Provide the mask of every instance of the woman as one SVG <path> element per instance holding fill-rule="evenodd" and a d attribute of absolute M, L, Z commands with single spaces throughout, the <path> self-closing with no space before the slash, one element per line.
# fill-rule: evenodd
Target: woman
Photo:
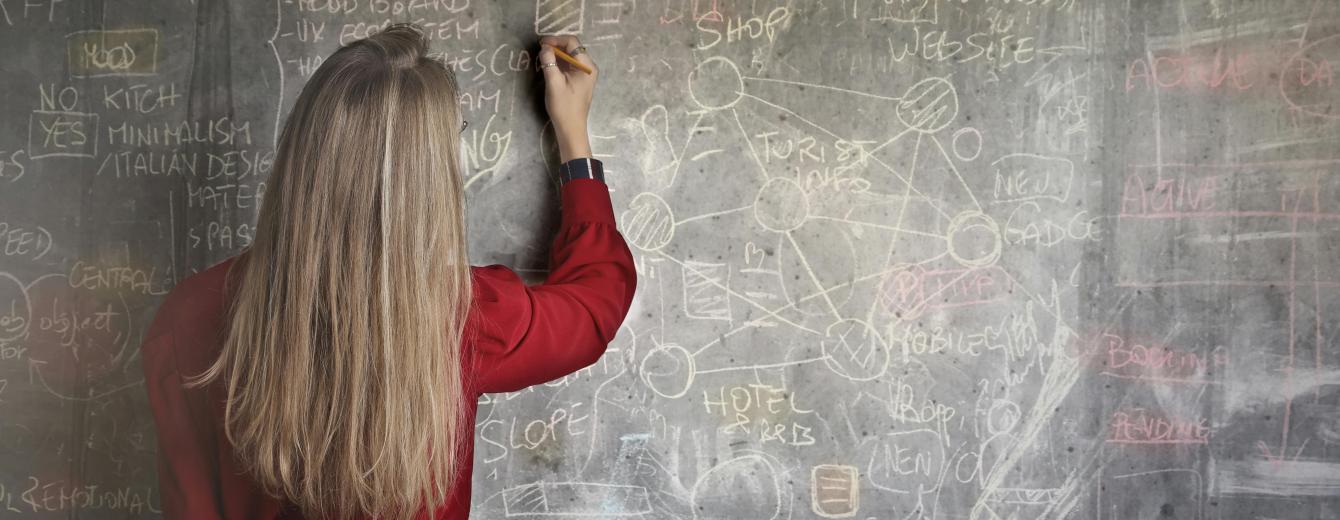
<path fill-rule="evenodd" d="M 339 49 L 319 67 L 299 96 L 278 140 L 275 167 L 259 214 L 255 240 L 245 251 L 179 283 L 158 310 L 142 347 L 146 383 L 159 440 L 158 471 L 165 517 L 190 519 L 353 518 L 466 518 L 469 507 L 475 409 L 480 393 L 512 391 L 558 378 L 594 363 L 614 337 L 630 307 L 636 283 L 632 255 L 617 228 L 599 160 L 592 159 L 586 125 L 596 78 L 556 60 L 551 46 L 561 46 L 593 70 L 595 65 L 575 37 L 545 37 L 537 58 L 544 76 L 546 108 L 554 125 L 562 163 L 561 226 L 553 243 L 546 283 L 529 287 L 507 266 L 468 266 L 459 144 L 462 125 L 453 73 L 430 56 L 418 27 L 399 24 Z"/>

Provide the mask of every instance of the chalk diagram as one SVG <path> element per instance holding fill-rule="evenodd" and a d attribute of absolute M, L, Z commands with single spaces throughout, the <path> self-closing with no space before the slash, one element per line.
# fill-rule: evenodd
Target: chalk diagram
<path fill-rule="evenodd" d="M 118 292 L 100 292 L 83 285 L 90 282 L 83 280 L 73 281 L 67 274 L 47 274 L 25 284 L 16 276 L 0 270 L 0 345 L 11 343 L 29 353 L 27 360 L 27 380 L 34 387 L 60 400 L 94 402 L 141 385 L 144 379 L 125 367 L 136 358 L 137 346 L 132 342 L 133 312 L 124 295 Z"/>
<path fill-rule="evenodd" d="M 675 157 L 678 171 L 693 153 L 696 141 L 712 140 L 720 148 L 748 150 L 757 172 L 726 172 L 719 181 L 753 194 L 750 204 L 728 208 L 698 208 L 699 214 L 685 217 L 661 195 L 648 191 L 635 196 L 621 215 L 621 225 L 631 244 L 643 253 L 667 260 L 681 269 L 684 281 L 683 314 L 696 322 L 725 321 L 734 326 L 704 344 L 684 346 L 668 342 L 656 346 L 641 361 L 640 378 L 655 393 L 668 399 L 684 396 L 702 374 L 820 364 L 839 377 L 859 383 L 884 376 L 892 359 L 889 341 L 876 330 L 877 317 L 902 322 L 943 306 L 941 293 L 972 274 L 986 269 L 1017 285 L 1012 276 L 997 266 L 1004 246 L 1000 224 L 988 215 L 964 179 L 959 162 L 976 160 L 982 151 L 981 133 L 970 127 L 949 131 L 958 114 L 960 100 L 953 84 L 944 77 L 929 77 L 916 82 L 897 98 L 821 85 L 745 76 L 729 58 L 715 57 L 701 62 L 688 77 L 688 94 L 699 108 L 694 128 L 710 128 L 703 139 L 691 132 Z M 837 142 L 855 142 L 768 98 L 763 90 L 821 88 L 892 104 L 896 116 L 892 137 L 854 151 L 852 168 L 865 168 L 888 185 L 835 194 L 821 188 L 809 191 L 789 173 L 767 165 L 741 118 L 741 108 L 782 116 Z M 740 282 L 727 263 L 687 260 L 669 252 L 677 235 L 711 236 L 714 229 L 749 230 L 761 243 L 773 238 L 778 269 L 747 268 L 737 271 L 769 274 L 775 283 Z M 733 365 L 720 359 L 723 340 L 744 331 L 775 328 L 818 346 L 816 355 Z M 828 251 L 837 236 L 846 237 L 848 249 L 838 252 Z M 775 291 L 786 303 L 772 306 L 759 296 Z M 814 270 L 816 256 L 825 256 L 827 271 Z M 933 288 L 922 283 L 929 274 L 941 278 Z M 756 245 L 751 241 L 745 254 L 752 259 Z M 737 326 L 742 307 L 750 316 Z M 706 225 L 684 234 L 683 227 Z M 721 150 L 699 152 L 704 157 Z"/>

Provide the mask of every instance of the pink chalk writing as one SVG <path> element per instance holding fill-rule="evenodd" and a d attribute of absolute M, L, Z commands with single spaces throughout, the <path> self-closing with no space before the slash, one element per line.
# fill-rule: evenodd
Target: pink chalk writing
<path fill-rule="evenodd" d="M 1165 178 L 1157 174 L 1151 176 L 1146 173 L 1132 172 L 1127 177 L 1123 187 L 1120 212 L 1121 216 L 1134 215 L 1180 213 L 1210 211 L 1216 209 L 1216 199 L 1219 187 L 1220 176 L 1193 177 L 1184 173 Z"/>
<path fill-rule="evenodd" d="M 1127 408 L 1114 412 L 1110 425 L 1110 435 L 1106 442 L 1116 444 L 1208 444 L 1211 429 L 1204 417 L 1189 419 L 1163 416 L 1150 412 L 1143 408 Z"/>
<path fill-rule="evenodd" d="M 1208 379 L 1218 369 L 1228 365 L 1228 353 L 1224 346 L 1216 346 L 1207 353 L 1191 351 L 1183 347 L 1146 342 L 1129 341 L 1115 334 L 1103 333 L 1100 343 L 1106 354 L 1106 368 L 1102 374 L 1112 377 L 1127 379 L 1172 383 L 1192 383 L 1215 384 Z"/>
<path fill-rule="evenodd" d="M 927 309 L 953 308 L 987 304 L 1007 296 L 1011 279 L 998 267 L 928 271 L 918 265 L 911 269 L 900 271 L 884 279 L 880 301 L 887 313 L 899 315 L 919 313 Z"/>
<path fill-rule="evenodd" d="M 1220 47 L 1209 51 L 1172 52 L 1134 59 L 1127 64 L 1125 78 L 1125 92 L 1168 90 L 1227 92 L 1244 92 L 1248 91 L 1267 92 L 1274 87 L 1294 92 L 1305 90 L 1325 91 L 1334 86 L 1335 67 L 1326 59 L 1318 55 L 1295 57 L 1291 59 L 1273 52 L 1227 52 Z"/>

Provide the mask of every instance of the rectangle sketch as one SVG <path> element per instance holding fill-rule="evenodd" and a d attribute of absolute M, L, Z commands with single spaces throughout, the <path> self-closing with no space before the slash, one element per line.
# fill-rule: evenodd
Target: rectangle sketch
<path fill-rule="evenodd" d="M 584 13 L 584 0 L 536 0 L 535 31 L 538 35 L 578 34 L 582 32 Z"/>
<path fill-rule="evenodd" d="M 683 276 L 683 302 L 686 316 L 692 318 L 729 321 L 732 319 L 730 305 L 730 296 L 728 292 L 730 268 L 728 264 L 690 261 L 684 261 Z"/>
<path fill-rule="evenodd" d="M 846 518 L 855 516 L 859 510 L 859 471 L 855 466 L 832 464 L 821 464 L 813 467 L 811 474 L 811 508 L 816 515 L 826 518 Z"/>
<path fill-rule="evenodd" d="M 505 517 L 527 516 L 547 516 L 603 518 L 613 516 L 641 515 L 652 512 L 646 489 L 640 486 L 577 482 L 538 482 L 505 489 L 503 493 Z"/>
<path fill-rule="evenodd" d="M 97 149 L 98 115 L 93 113 L 39 110 L 35 110 L 30 113 L 28 128 L 28 151 L 32 159 L 40 159 L 50 157 L 96 157 Z"/>
<path fill-rule="evenodd" d="M 69 73 L 72 78 L 84 78 L 110 76 L 144 76 L 157 74 L 159 46 L 159 34 L 156 28 L 143 29 L 95 30 L 76 31 L 66 35 L 66 50 Z"/>
<path fill-rule="evenodd" d="M 1096 480 L 1098 511 L 1095 520 L 1112 520 L 1136 518 L 1151 518 L 1168 517 L 1200 520 L 1204 518 L 1204 480 L 1198 470 L 1172 468 L 1103 476 Z M 1152 489 L 1163 490 L 1158 500 L 1141 499 Z"/>

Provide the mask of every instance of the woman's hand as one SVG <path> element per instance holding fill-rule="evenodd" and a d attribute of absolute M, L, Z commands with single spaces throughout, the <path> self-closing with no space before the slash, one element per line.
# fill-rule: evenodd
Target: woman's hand
<path fill-rule="evenodd" d="M 599 70 L 586 52 L 576 53 L 581 44 L 574 35 L 559 36 L 545 36 L 540 40 L 541 48 L 538 57 L 545 83 L 545 105 L 554 126 L 561 162 L 565 162 L 574 158 L 591 157 L 591 153 L 587 128 L 587 119 Z M 592 70 L 592 74 L 585 73 L 555 55 L 552 47 L 559 47 Z"/>

